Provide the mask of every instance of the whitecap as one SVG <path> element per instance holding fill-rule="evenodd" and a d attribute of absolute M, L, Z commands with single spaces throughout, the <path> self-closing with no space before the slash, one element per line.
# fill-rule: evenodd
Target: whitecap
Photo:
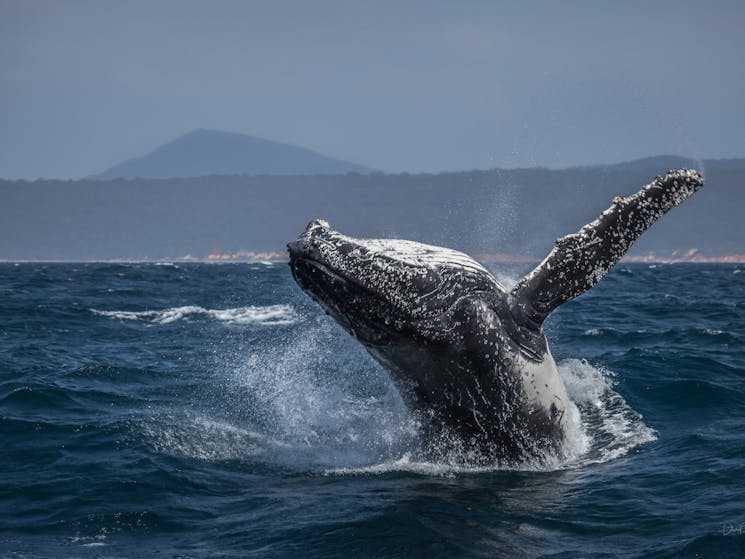
<path fill-rule="evenodd" d="M 107 537 L 106 533 L 106 529 L 103 529 L 102 533 L 94 536 L 81 536 L 77 535 L 71 538 L 70 541 L 72 544 L 76 544 L 82 547 L 102 547 L 106 545 L 105 541 Z"/>
<path fill-rule="evenodd" d="M 451 453 L 453 460 L 428 460 L 417 457 L 417 453 L 407 452 L 401 456 L 387 461 L 359 467 L 342 467 L 327 469 L 322 473 L 327 476 L 364 475 L 380 475 L 399 472 L 415 474 L 433 477 L 452 477 L 462 474 L 479 474 L 502 471 L 514 471 L 535 472 L 560 470 L 565 468 L 561 461 L 555 457 L 548 457 L 538 462 L 527 462 L 520 464 L 502 465 L 497 463 L 481 465 L 473 463 L 464 462 L 458 452 Z"/>
<path fill-rule="evenodd" d="M 126 320 L 137 320 L 155 324 L 166 324 L 192 317 L 204 317 L 231 324 L 246 325 L 250 324 L 267 325 L 287 325 L 297 323 L 300 317 L 291 305 L 279 304 L 266 306 L 251 306 L 222 309 L 207 309 L 203 307 L 194 305 L 175 307 L 159 310 L 135 311 L 125 311 L 88 309 L 95 314 L 113 319 Z"/>

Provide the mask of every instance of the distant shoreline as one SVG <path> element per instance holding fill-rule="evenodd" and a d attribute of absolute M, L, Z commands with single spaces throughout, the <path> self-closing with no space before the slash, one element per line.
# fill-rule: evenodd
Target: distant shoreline
<path fill-rule="evenodd" d="M 282 264 L 288 262 L 288 255 L 284 253 L 273 252 L 269 253 L 247 253 L 242 251 L 238 253 L 213 253 L 205 257 L 195 257 L 191 256 L 172 258 L 122 258 L 100 259 L 61 260 L 41 259 L 0 259 L 0 264 L 146 264 L 159 265 L 182 264 L 232 264 L 236 263 L 263 264 Z M 734 254 L 715 256 L 709 256 L 693 250 L 680 255 L 660 256 L 653 253 L 642 255 L 628 255 L 622 258 L 620 263 L 633 264 L 745 264 L 745 254 Z M 479 254 L 473 255 L 478 262 L 489 264 L 497 263 L 512 264 L 527 264 L 540 262 L 541 258 L 519 255 L 496 253 L 494 254 Z"/>
<path fill-rule="evenodd" d="M 336 228 L 359 238 L 398 238 L 457 248 L 485 262 L 533 263 L 545 257 L 553 239 L 561 238 L 597 216 L 618 195 L 630 194 L 662 170 L 686 164 L 684 159 L 661 157 L 609 168 L 496 170 L 421 174 L 388 174 L 225 176 L 146 180 L 0 181 L 0 259 L 18 260 L 191 261 L 273 261 L 286 259 L 285 246 L 314 218 L 324 218 Z M 634 259 L 646 262 L 689 261 L 745 262 L 745 221 L 740 217 L 745 194 L 740 187 L 745 165 L 745 160 L 710 162 L 706 166 L 708 186 L 690 202 L 665 217 L 664 224 L 642 238 L 631 253 Z"/>

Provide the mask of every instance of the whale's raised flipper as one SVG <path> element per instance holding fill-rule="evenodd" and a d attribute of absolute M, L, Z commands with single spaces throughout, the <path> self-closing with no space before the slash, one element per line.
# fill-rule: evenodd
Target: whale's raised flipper
<path fill-rule="evenodd" d="M 678 205 L 703 185 L 703 176 L 696 170 L 678 170 L 669 172 L 663 177 L 659 177 L 630 197 L 617 197 L 610 208 L 604 211 L 598 219 L 586 225 L 576 233 L 558 239 L 553 250 L 534 270 L 524 277 L 512 291 L 513 299 L 512 310 L 517 320 L 526 326 L 539 328 L 546 316 L 559 306 L 583 293 L 595 285 L 622 257 L 637 238 L 659 218 L 674 206 Z"/>

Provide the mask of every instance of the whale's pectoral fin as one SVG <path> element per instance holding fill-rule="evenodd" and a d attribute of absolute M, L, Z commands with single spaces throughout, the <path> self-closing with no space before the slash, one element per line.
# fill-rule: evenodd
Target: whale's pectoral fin
<path fill-rule="evenodd" d="M 534 270 L 524 277 L 512 291 L 514 297 L 513 312 L 517 319 L 528 326 L 539 327 L 547 315 L 559 306 L 583 293 L 595 285 L 622 257 L 637 238 L 659 218 L 674 206 L 678 205 L 703 185 L 703 178 L 698 171 L 690 170 L 669 171 L 664 177 L 659 177 L 632 196 L 615 198 L 612 205 L 594 221 L 586 225 L 576 233 L 558 239 L 553 250 Z"/>

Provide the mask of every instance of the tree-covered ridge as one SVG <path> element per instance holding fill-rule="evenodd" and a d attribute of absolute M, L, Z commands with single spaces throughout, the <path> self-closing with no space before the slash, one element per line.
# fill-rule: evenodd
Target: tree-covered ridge
<path fill-rule="evenodd" d="M 556 238 L 576 230 L 597 217 L 616 195 L 630 195 L 669 167 L 698 167 L 705 175 L 706 187 L 684 205 L 673 210 L 636 242 L 631 254 L 686 252 L 694 248 L 709 254 L 745 253 L 745 221 L 740 217 L 745 203 L 745 160 L 667 161 L 662 167 L 647 160 L 643 164 L 551 170 L 542 168 L 430 174 L 362 174 L 295 176 L 217 176 L 164 180 L 0 181 L 0 259 L 88 259 L 203 256 L 216 252 L 281 252 L 288 241 L 293 240 L 312 218 L 326 218 L 334 228 L 354 236 L 405 238 L 450 247 L 486 257 L 498 253 L 541 258 L 549 252 Z"/>

